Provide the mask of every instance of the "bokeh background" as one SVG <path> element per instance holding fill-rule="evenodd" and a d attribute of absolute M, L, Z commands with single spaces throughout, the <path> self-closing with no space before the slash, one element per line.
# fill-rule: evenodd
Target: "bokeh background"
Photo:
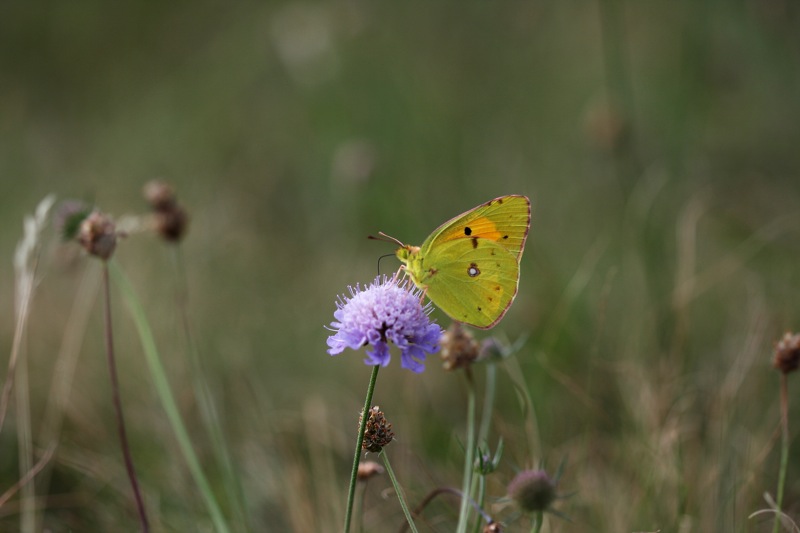
<path fill-rule="evenodd" d="M 200 418 L 174 297 L 179 285 L 172 249 L 152 234 L 135 234 L 121 243 L 114 259 L 130 277 L 149 315 L 177 397 L 233 527 L 240 531 L 339 531 L 356 424 L 370 370 L 353 351 L 330 358 L 324 345 L 337 294 L 375 277 L 378 257 L 393 249 L 365 238 L 379 230 L 418 245 L 438 223 L 503 193 L 527 194 L 534 206 L 517 302 L 491 336 L 523 343 L 510 373 L 502 373 L 493 437 L 505 439 L 503 462 L 489 483 L 493 508 L 513 532 L 529 526 L 499 499 L 517 470 L 542 464 L 551 472 L 565 462 L 557 509 L 570 519 L 549 518 L 550 531 L 767 531 L 772 521 L 748 515 L 767 506 L 762 493 L 776 491 L 778 466 L 778 373 L 770 367 L 773 342 L 800 323 L 800 11 L 790 0 L 691 2 L 440 2 L 382 3 L 342 0 L 326 3 L 4 2 L 0 7 L 0 281 L 0 338 L 9 353 L 13 331 L 13 253 L 25 216 L 47 194 L 90 201 L 114 216 L 145 213 L 142 186 L 155 177 L 172 183 L 191 216 L 191 229 L 180 250 L 186 268 L 191 323 L 241 486 L 240 513 L 230 499 Z M 53 461 L 36 488 L 39 527 L 50 531 L 134 531 L 136 520 L 116 438 L 103 345 L 98 265 L 48 230 L 27 339 L 32 427 L 36 449 L 48 447 L 38 429 L 60 376 L 54 373 L 65 334 L 84 333 Z M 421 376 L 392 365 L 381 372 L 375 399 L 394 424 L 393 464 L 413 503 L 438 486 L 459 486 L 465 413 L 464 380 L 432 359 Z M 114 315 L 124 403 L 137 468 L 157 531 L 211 531 L 211 525 L 158 401 L 129 314 L 114 291 Z M 364 505 L 365 531 L 394 531 L 403 517 L 385 478 L 369 484 Z M 14 404 L 0 436 L 0 492 L 20 478 Z M 444 499 L 427 511 L 426 531 L 452 531 L 457 505 Z M 785 505 L 796 519 L 800 508 L 798 448 L 793 442 Z M 0 531 L 18 531 L 22 506 L 17 498 L 0 508 Z M 512 384 L 515 377 L 527 383 L 536 411 L 526 413 Z M 789 429 L 797 436 L 797 402 L 792 402 Z M 388 257 L 379 268 L 390 273 L 397 263 Z"/>

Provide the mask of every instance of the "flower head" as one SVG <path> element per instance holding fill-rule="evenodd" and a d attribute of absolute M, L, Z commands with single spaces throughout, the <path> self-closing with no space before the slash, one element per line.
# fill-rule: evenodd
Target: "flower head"
<path fill-rule="evenodd" d="M 403 287 L 397 280 L 379 276 L 368 286 L 362 288 L 358 285 L 349 288 L 350 296 L 340 296 L 330 329 L 336 333 L 328 337 L 329 355 L 336 355 L 348 348 L 355 350 L 367 345 L 372 346 L 366 353 L 365 364 L 386 366 L 390 362 L 389 343 L 395 344 L 401 351 L 401 367 L 420 373 L 424 370 L 423 361 L 428 354 L 435 353 L 439 348 L 438 341 L 442 331 L 438 324 L 431 322 L 429 315 L 432 309 L 430 305 L 422 306 L 420 299 L 420 290 Z"/>

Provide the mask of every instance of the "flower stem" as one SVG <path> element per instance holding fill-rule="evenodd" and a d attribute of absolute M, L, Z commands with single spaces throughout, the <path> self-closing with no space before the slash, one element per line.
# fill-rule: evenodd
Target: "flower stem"
<path fill-rule="evenodd" d="M 782 515 L 782 504 L 786 474 L 788 468 L 789 442 L 788 419 L 788 382 L 786 373 L 781 373 L 781 394 L 780 398 L 781 412 L 782 445 L 781 454 L 781 458 L 778 487 L 776 497 L 776 501 L 777 511 L 774 522 L 773 533 L 778 533 Z"/>
<path fill-rule="evenodd" d="M 380 454 L 395 490 L 409 526 L 413 533 L 418 533 L 418 532 L 404 497 L 402 488 L 398 483 L 385 450 L 381 450 Z"/>
<path fill-rule="evenodd" d="M 474 463 L 475 433 L 476 396 L 474 382 L 470 371 L 467 367 L 465 371 L 465 376 L 467 380 L 467 392 L 468 396 L 465 458 L 462 485 L 462 497 L 459 515 L 457 533 L 466 533 L 470 514 L 470 491 L 472 483 L 472 475 Z"/>
<path fill-rule="evenodd" d="M 541 530 L 543 522 L 543 511 L 539 511 L 535 513 L 534 523 L 532 529 L 532 533 L 539 533 Z"/>
<path fill-rule="evenodd" d="M 363 441 L 366 427 L 367 417 L 367 412 L 370 408 L 378 373 L 380 366 L 376 364 L 373 368 L 368 387 L 364 407 L 361 413 L 359 429 L 355 451 L 348 495 L 347 505 L 344 528 L 344 533 L 349 533 L 351 521 L 357 481 L 358 468 L 360 461 Z"/>
<path fill-rule="evenodd" d="M 120 395 L 114 351 L 112 330 L 109 275 L 108 264 L 105 260 L 103 264 L 104 304 L 106 348 L 111 380 L 112 397 L 117 419 L 117 426 L 126 468 L 134 494 L 142 530 L 145 533 L 149 531 L 149 525 L 143 500 L 141 495 L 128 441 L 125 427 Z"/>
<path fill-rule="evenodd" d="M 487 445 L 489 432 L 491 424 L 496 387 L 496 378 L 497 370 L 495 364 L 490 362 L 486 367 L 486 380 L 482 410 L 477 439 L 478 446 L 482 446 Z M 480 475 L 475 477 L 473 483 L 472 492 L 469 496 L 474 498 L 478 506 L 482 507 L 484 505 L 486 484 L 485 479 L 485 475 L 482 471 Z M 475 522 L 474 532 L 479 533 L 481 526 L 479 521 Z M 475 497 L 476 487 L 477 485 L 477 497 Z"/>

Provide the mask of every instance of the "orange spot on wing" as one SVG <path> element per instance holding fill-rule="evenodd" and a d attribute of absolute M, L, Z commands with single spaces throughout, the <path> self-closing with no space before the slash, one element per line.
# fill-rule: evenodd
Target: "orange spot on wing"
<path fill-rule="evenodd" d="M 504 235 L 497 230 L 496 224 L 486 217 L 480 217 L 466 224 L 460 224 L 454 227 L 446 234 L 442 236 L 442 241 L 444 242 L 456 239 L 465 238 L 475 238 L 488 239 L 494 241 L 499 241 Z M 466 228 L 470 229 L 469 233 L 465 232 Z"/>

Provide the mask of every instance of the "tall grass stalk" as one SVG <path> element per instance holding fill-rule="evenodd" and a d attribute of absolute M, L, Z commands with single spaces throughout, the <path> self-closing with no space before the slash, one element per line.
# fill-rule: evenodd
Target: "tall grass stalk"
<path fill-rule="evenodd" d="M 113 262 L 110 266 L 115 282 L 121 291 L 137 328 L 147 364 L 154 382 L 156 390 L 190 471 L 199 489 L 217 531 L 221 533 L 228 533 L 229 529 L 219 505 L 192 446 L 191 439 L 183 422 L 158 353 L 152 332 L 143 309 L 130 283 L 120 269 Z"/>
<path fill-rule="evenodd" d="M 462 483 L 462 496 L 457 529 L 457 533 L 466 533 L 470 516 L 470 492 L 472 485 L 472 474 L 474 466 L 476 401 L 475 386 L 471 370 L 468 366 L 465 370 L 465 377 L 467 381 L 467 417 L 465 454 Z"/>
<path fill-rule="evenodd" d="M 409 527 L 413 533 L 418 533 L 417 529 L 412 516 L 405 499 L 402 487 L 399 484 L 390 463 L 388 456 L 384 450 L 381 450 L 380 455 L 384 463 L 387 473 L 388 473 L 407 521 Z"/>
<path fill-rule="evenodd" d="M 213 450 L 222 471 L 225 488 L 231 506 L 239 524 L 246 528 L 248 523 L 245 511 L 244 497 L 225 436 L 207 377 L 190 324 L 188 312 L 188 289 L 187 274 L 180 246 L 176 244 L 171 246 L 173 262 L 175 267 L 176 291 L 176 301 L 189 357 L 194 393 L 205 428 L 210 437 Z"/>
<path fill-rule="evenodd" d="M 358 468 L 360 461 L 367 420 L 367 414 L 370 408 L 380 366 L 375 365 L 372 370 L 364 405 L 361 414 L 359 427 L 348 494 L 347 506 L 346 510 L 344 528 L 344 533 L 349 533 L 352 519 L 357 482 Z"/>
<path fill-rule="evenodd" d="M 783 499 L 786 475 L 788 467 L 789 443 L 788 418 L 788 381 L 786 373 L 781 373 L 780 399 L 781 411 L 781 430 L 782 434 L 781 457 L 778 486 L 776 496 L 776 511 L 773 529 L 773 533 L 778 533 L 783 513 Z"/>
<path fill-rule="evenodd" d="M 100 277 L 96 269 L 99 264 L 95 261 L 86 262 L 86 267 L 75 292 L 75 298 L 66 323 L 63 336 L 54 367 L 50 390 L 47 400 L 47 405 L 39 433 L 39 440 L 49 444 L 45 456 L 53 454 L 58 446 L 64 414 L 67 406 L 77 364 L 90 316 L 100 285 Z M 45 487 L 49 486 L 50 468 L 45 468 L 38 480 L 39 485 Z"/>
<path fill-rule="evenodd" d="M 38 205 L 33 216 L 26 216 L 23 222 L 23 236 L 16 249 L 14 257 L 15 275 L 15 327 L 7 373 L 0 396 L 0 432 L 3 426 L 15 380 L 19 380 L 16 389 L 17 411 L 17 432 L 19 451 L 19 463 L 20 481 L 6 492 L 10 497 L 18 488 L 22 488 L 22 515 L 20 531 L 33 533 L 36 529 L 35 518 L 35 487 L 33 481 L 36 471 L 33 462 L 33 453 L 29 397 L 27 360 L 24 356 L 22 347 L 29 317 L 41 244 L 40 237 L 49 212 L 55 200 L 53 195 L 44 198 Z"/>

